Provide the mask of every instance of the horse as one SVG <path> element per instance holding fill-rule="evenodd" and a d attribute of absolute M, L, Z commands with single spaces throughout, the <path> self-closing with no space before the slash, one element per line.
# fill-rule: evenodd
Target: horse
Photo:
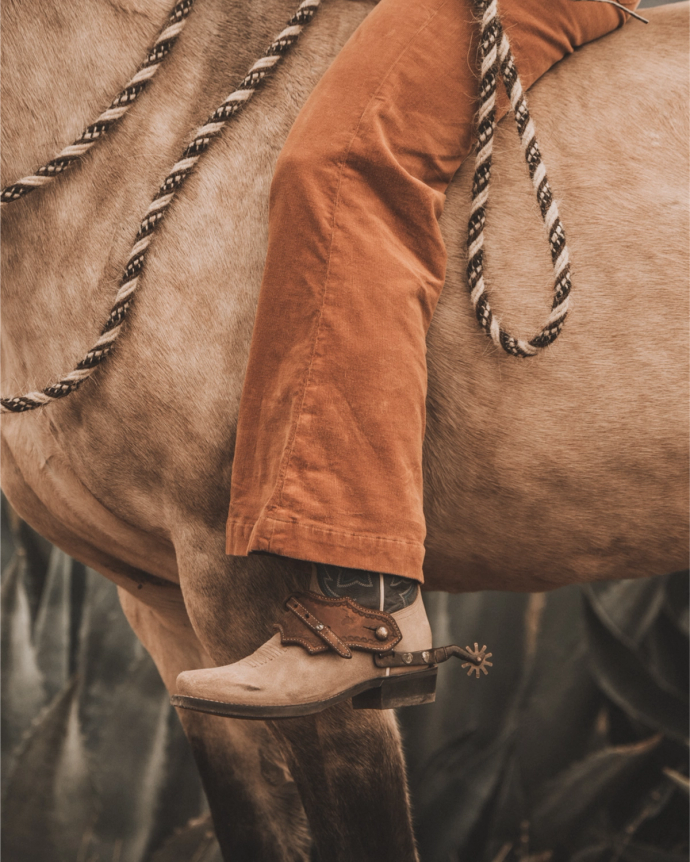
<path fill-rule="evenodd" d="M 449 255 L 446 285 L 428 335 L 428 413 L 425 445 L 426 589 L 457 592 L 479 590 L 543 591 L 570 583 L 667 573 L 684 567 L 687 544 L 686 357 L 687 279 L 687 3 L 649 10 L 649 27 L 633 23 L 567 58 L 532 88 L 528 98 L 569 241 L 573 267 L 572 310 L 560 339 L 536 359 L 519 360 L 500 354 L 477 328 L 467 295 L 465 234 L 470 204 L 471 165 L 465 163 L 450 186 L 441 224 Z M 298 110 L 345 41 L 372 8 L 371 0 L 327 0 L 291 54 L 200 160 L 153 242 L 133 310 L 111 358 L 74 395 L 37 411 L 5 417 L 2 432 L 2 485 L 14 509 L 48 540 L 117 583 L 123 610 L 172 694 L 179 671 L 237 661 L 265 640 L 284 596 L 305 586 L 303 571 L 291 561 L 267 556 L 226 557 L 224 539 L 236 421 L 267 239 L 268 196 L 273 166 Z M 109 309 L 141 216 L 193 131 L 225 97 L 293 12 L 294 0 L 198 0 L 182 35 L 154 79 L 116 128 L 71 171 L 5 210 L 3 218 L 3 394 L 43 387 L 70 368 L 94 342 Z M 399 732 L 393 711 L 355 710 L 346 703 L 308 718 L 248 722 L 184 711 L 179 714 L 201 774 L 224 859 L 307 860 L 313 843 L 322 861 L 417 860 Z M 9 0 L 4 11 L 2 185 L 42 164 L 76 136 L 132 74 L 165 18 L 169 0 Z M 551 281 L 550 257 L 515 131 L 507 117 L 496 134 L 492 199 L 487 212 L 486 275 L 493 306 L 515 334 L 536 332 L 547 310 Z"/>

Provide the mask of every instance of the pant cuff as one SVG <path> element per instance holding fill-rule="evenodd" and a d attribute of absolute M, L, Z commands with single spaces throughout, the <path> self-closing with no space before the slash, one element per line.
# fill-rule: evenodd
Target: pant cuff
<path fill-rule="evenodd" d="M 323 526 L 300 523 L 263 516 L 254 525 L 228 519 L 226 537 L 226 554 L 245 556 L 255 551 L 267 552 L 296 559 L 380 572 L 406 577 L 424 583 L 422 568 L 425 550 L 423 543 L 405 541 L 393 538 L 341 532 Z"/>

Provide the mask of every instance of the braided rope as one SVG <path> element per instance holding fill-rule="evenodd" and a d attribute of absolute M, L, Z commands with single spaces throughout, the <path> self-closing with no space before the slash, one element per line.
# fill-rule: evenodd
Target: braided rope
<path fill-rule="evenodd" d="M 97 341 L 71 373 L 43 390 L 12 398 L 0 398 L 0 412 L 22 412 L 34 409 L 68 395 L 79 387 L 110 354 L 120 333 L 125 318 L 134 301 L 139 279 L 144 269 L 148 249 L 156 230 L 163 221 L 172 201 L 201 156 L 230 119 L 241 112 L 263 81 L 267 78 L 298 39 L 305 27 L 312 19 L 320 4 L 320 0 L 304 0 L 286 26 L 270 45 L 265 54 L 251 68 L 236 90 L 230 94 L 197 131 L 193 140 L 187 147 L 164 181 L 141 222 L 121 280 L 120 286 L 108 318 Z"/>
<path fill-rule="evenodd" d="M 571 287 L 570 264 L 564 229 L 550 188 L 535 132 L 508 40 L 502 28 L 498 14 L 497 0 L 475 0 L 482 15 L 479 55 L 481 64 L 480 104 L 477 123 L 477 148 L 472 193 L 472 204 L 468 227 L 468 255 L 467 274 L 471 300 L 479 324 L 495 344 L 513 356 L 524 357 L 535 355 L 558 337 L 567 315 Z M 548 232 L 548 238 L 555 275 L 554 296 L 551 312 L 542 330 L 528 342 L 514 337 L 504 330 L 490 307 L 484 279 L 484 232 L 491 174 L 493 141 L 496 124 L 496 90 L 499 73 L 509 97 L 541 214 Z"/>
<path fill-rule="evenodd" d="M 36 189 L 49 183 L 57 176 L 73 166 L 101 138 L 108 133 L 122 116 L 127 112 L 155 75 L 162 62 L 172 49 L 184 27 L 195 0 L 181 0 L 174 7 L 168 17 L 165 25 L 148 53 L 144 63 L 102 114 L 82 132 L 79 138 L 60 152 L 57 156 L 31 174 L 0 190 L 0 206 L 18 200 Z"/>

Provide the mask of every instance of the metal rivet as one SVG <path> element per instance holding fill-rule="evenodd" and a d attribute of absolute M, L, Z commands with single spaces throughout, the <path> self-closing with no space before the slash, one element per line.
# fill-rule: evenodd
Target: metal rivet
<path fill-rule="evenodd" d="M 401 657 L 403 662 L 406 664 L 410 664 L 412 662 L 413 658 L 412 653 L 407 652 L 409 653 L 403 653 Z"/>
<path fill-rule="evenodd" d="M 427 651 L 423 651 L 422 654 L 422 658 L 425 663 L 429 663 L 430 661 L 430 653 Z"/>
<path fill-rule="evenodd" d="M 386 640 L 389 635 L 388 629 L 384 626 L 381 626 L 376 629 L 375 634 L 376 638 L 382 641 Z"/>
<path fill-rule="evenodd" d="M 320 630 L 324 629 L 324 625 L 322 624 L 318 624 L 316 627 L 316 629 L 320 631 Z"/>

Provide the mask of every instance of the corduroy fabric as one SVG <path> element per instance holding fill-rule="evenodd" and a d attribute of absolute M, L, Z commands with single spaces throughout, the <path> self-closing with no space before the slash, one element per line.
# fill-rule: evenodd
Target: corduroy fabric
<path fill-rule="evenodd" d="M 240 409 L 227 529 L 227 553 L 239 555 L 262 551 L 305 560 L 396 574 L 422 581 L 425 529 L 422 499 L 422 443 L 424 438 L 426 382 L 425 336 L 445 279 L 446 253 L 438 225 L 447 186 L 471 147 L 478 86 L 475 62 L 478 31 L 469 0 L 381 0 L 344 47 L 302 109 L 279 158 L 271 190 L 268 252 Z M 525 89 L 572 50 L 619 27 L 627 15 L 608 4 L 573 0 L 502 0 L 499 8 Z M 505 96 L 497 102 L 500 115 L 509 107 Z"/>

